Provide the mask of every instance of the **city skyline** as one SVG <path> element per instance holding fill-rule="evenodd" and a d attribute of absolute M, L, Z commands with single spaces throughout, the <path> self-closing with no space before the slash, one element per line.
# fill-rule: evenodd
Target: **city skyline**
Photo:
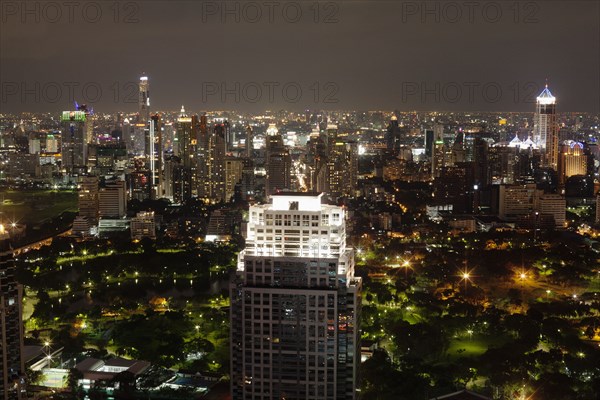
<path fill-rule="evenodd" d="M 415 0 L 209 0 L 83 1 L 5 0 L 0 2 L 0 381 L 0 399 L 331 400 L 510 400 L 586 400 L 600 398 L 600 2 L 596 0 L 475 1 Z"/>

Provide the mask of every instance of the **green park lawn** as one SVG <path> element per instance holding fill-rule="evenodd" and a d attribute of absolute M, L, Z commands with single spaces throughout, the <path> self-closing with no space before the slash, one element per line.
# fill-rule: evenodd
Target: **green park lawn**
<path fill-rule="evenodd" d="M 77 193 L 72 191 L 37 190 L 23 191 L 4 190 L 0 192 L 0 219 L 4 222 L 15 222 L 30 225 L 36 225 L 59 215 L 64 212 L 70 211 L 77 212 Z"/>
<path fill-rule="evenodd" d="M 468 336 L 451 339 L 446 354 L 450 361 L 454 361 L 463 358 L 476 357 L 481 355 L 486 352 L 489 348 L 498 347 L 505 343 L 505 340 L 501 337 L 485 336 L 474 334 L 471 339 Z"/>

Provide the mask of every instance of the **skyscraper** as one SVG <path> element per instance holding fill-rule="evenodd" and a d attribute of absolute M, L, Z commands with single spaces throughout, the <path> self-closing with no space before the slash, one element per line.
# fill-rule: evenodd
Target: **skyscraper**
<path fill-rule="evenodd" d="M 588 170 L 588 158 L 584 151 L 584 146 L 581 142 L 569 141 L 562 145 L 559 157 L 558 170 L 559 185 L 564 185 L 567 179 L 572 176 L 579 175 L 586 175 Z"/>
<path fill-rule="evenodd" d="M 537 98 L 536 107 L 536 111 L 534 117 L 534 136 L 533 140 L 542 153 L 544 166 L 552 168 L 556 171 L 558 162 L 558 129 L 556 117 L 556 99 L 549 90 L 547 85 Z"/>
<path fill-rule="evenodd" d="M 139 96 L 138 103 L 139 107 L 138 116 L 138 123 L 146 124 L 149 120 L 150 114 L 150 104 L 149 85 L 149 81 L 147 76 L 141 76 L 139 84 Z"/>
<path fill-rule="evenodd" d="M 78 198 L 79 216 L 87 219 L 91 225 L 95 225 L 97 223 L 99 210 L 99 181 L 97 176 L 86 176 L 81 179 L 79 186 Z"/>
<path fill-rule="evenodd" d="M 210 200 L 211 194 L 211 167 L 210 163 L 211 157 L 211 136 L 208 128 L 208 124 L 206 115 L 202 115 L 200 118 L 197 147 L 197 167 L 196 171 L 197 175 L 197 194 L 199 198 L 206 200 Z"/>
<path fill-rule="evenodd" d="M 346 247 L 345 208 L 321 204 L 322 193 L 305 193 L 272 194 L 272 204 L 250 206 L 246 246 L 239 256 L 237 276 L 231 285 L 231 377 L 233 399 L 356 399 L 357 369 L 360 360 L 359 327 L 361 280 L 354 277 L 354 254 L 352 249 Z"/>
<path fill-rule="evenodd" d="M 210 138 L 210 169 L 211 191 L 211 201 L 217 201 L 226 200 L 225 187 L 226 173 L 225 169 L 226 141 L 227 130 L 228 126 L 223 123 L 219 123 L 214 126 L 213 133 Z"/>
<path fill-rule="evenodd" d="M 358 147 L 356 142 L 337 140 L 330 143 L 329 154 L 327 158 L 326 189 L 327 193 L 333 199 L 344 196 L 353 196 L 356 189 L 358 170 Z"/>
<path fill-rule="evenodd" d="M 182 193 L 184 201 L 192 197 L 192 195 L 197 193 L 196 183 L 197 151 L 197 146 L 199 122 L 197 116 L 188 116 L 183 105 L 177 121 L 177 128 L 176 135 L 177 147 L 174 152 L 181 160 L 182 168 L 182 183 L 184 186 Z"/>
<path fill-rule="evenodd" d="M 399 143 L 400 137 L 400 130 L 399 123 L 397 117 L 393 115 L 387 128 L 386 137 L 386 143 L 387 151 L 392 154 L 398 151 L 399 146 L 400 142 Z"/>
<path fill-rule="evenodd" d="M 61 132 L 62 150 L 61 158 L 62 162 L 62 167 L 69 176 L 77 175 L 83 173 L 87 170 L 88 134 L 88 117 L 85 111 L 77 110 L 75 111 L 63 111 L 61 118 L 62 134 Z"/>
<path fill-rule="evenodd" d="M 253 132 L 252 127 L 248 124 L 246 127 L 246 136 L 245 143 L 246 149 L 245 147 L 246 153 L 245 151 L 246 155 L 247 158 L 251 158 L 253 153 Z"/>
<path fill-rule="evenodd" d="M 0 224 L 0 363 L 0 373 L 2 377 L 0 384 L 0 391 L 3 399 L 8 400 L 25 398 L 23 391 L 25 383 L 25 370 L 23 356 L 22 296 L 22 287 L 14 280 L 15 268 L 13 260 L 13 255 L 8 234 Z"/>
<path fill-rule="evenodd" d="M 434 126 L 433 135 L 431 165 L 432 178 L 440 178 L 442 168 L 445 166 L 445 156 L 446 150 L 444 142 L 444 128 L 442 124 L 437 124 Z"/>
<path fill-rule="evenodd" d="M 291 158 L 288 149 L 284 146 L 282 137 L 273 123 L 267 128 L 266 147 L 266 167 L 267 173 L 265 191 L 265 196 L 269 196 L 281 190 L 290 189 L 291 183 Z"/>
<path fill-rule="evenodd" d="M 234 197 L 236 185 L 241 181 L 242 177 L 242 173 L 244 165 L 244 159 L 237 157 L 225 157 L 225 172 L 224 201 L 229 202 Z"/>
<path fill-rule="evenodd" d="M 151 198 L 158 198 L 162 197 L 163 166 L 164 158 L 161 120 L 160 115 L 156 114 L 151 116 L 146 130 L 145 151 L 147 162 L 147 167 L 150 172 Z"/>

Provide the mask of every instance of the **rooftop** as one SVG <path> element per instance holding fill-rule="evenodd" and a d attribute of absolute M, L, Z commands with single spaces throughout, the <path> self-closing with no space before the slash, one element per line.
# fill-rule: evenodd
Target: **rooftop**
<path fill-rule="evenodd" d="M 466 389 L 438 397 L 431 398 L 430 400 L 493 400 L 490 398 L 471 391 Z"/>

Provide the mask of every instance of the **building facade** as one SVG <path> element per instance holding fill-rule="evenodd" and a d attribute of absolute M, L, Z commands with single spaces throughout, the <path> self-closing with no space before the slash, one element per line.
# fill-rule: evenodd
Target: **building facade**
<path fill-rule="evenodd" d="M 240 253 L 236 278 L 231 285 L 231 379 L 233 400 L 248 399 L 356 399 L 357 369 L 360 360 L 359 327 L 361 280 L 354 277 L 354 254 L 352 249 L 346 247 L 345 210 L 340 207 L 321 204 L 322 194 L 304 192 L 271 195 L 272 203 L 252 206 L 250 210 L 245 250 Z"/>
<path fill-rule="evenodd" d="M 2 379 L 0 383 L 0 392 L 4 400 L 9 400 L 25 398 L 25 371 L 23 355 L 22 295 L 22 288 L 15 280 L 15 268 L 13 260 L 13 255 L 8 234 L 0 224 L 0 364 L 0 372 Z"/>

